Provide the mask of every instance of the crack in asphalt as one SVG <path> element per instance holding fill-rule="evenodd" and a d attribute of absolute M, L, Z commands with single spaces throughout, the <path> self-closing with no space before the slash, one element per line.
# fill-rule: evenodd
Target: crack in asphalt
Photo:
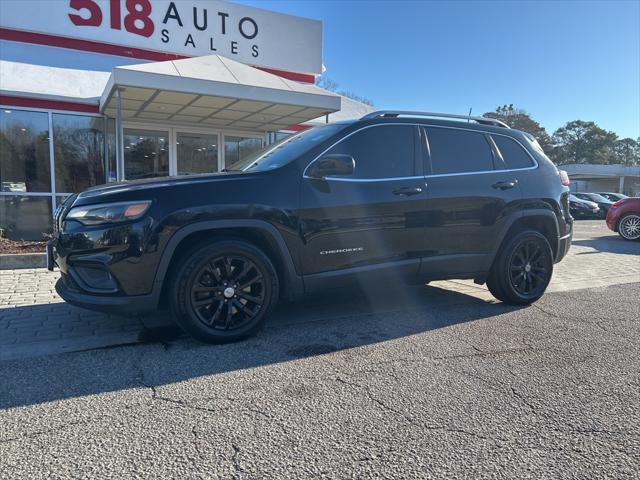
<path fill-rule="evenodd" d="M 411 424 L 415 424 L 415 420 L 411 417 L 400 411 L 388 405 L 384 402 L 379 399 L 373 394 L 368 386 L 346 380 L 338 376 L 333 379 L 341 383 L 355 388 L 359 390 L 364 391 L 370 400 L 379 406 L 384 410 L 389 411 L 404 418 L 408 422 Z"/>
<path fill-rule="evenodd" d="M 245 471 L 240 463 L 239 457 L 240 453 L 240 448 L 233 442 L 231 442 L 231 447 L 233 448 L 234 452 L 232 456 L 231 461 L 233 465 L 236 472 L 239 473 L 245 473 Z"/>
<path fill-rule="evenodd" d="M 99 419 L 106 418 L 106 415 L 95 419 L 79 421 L 74 421 L 61 425 L 58 427 L 40 430 L 23 435 L 0 440 L 0 445 L 4 444 L 8 444 L 14 442 L 22 440 L 31 440 L 43 435 L 48 435 L 46 434 L 61 432 L 70 428 L 77 426 L 89 424 Z"/>
<path fill-rule="evenodd" d="M 200 448 L 200 441 L 196 426 L 194 424 L 191 429 L 192 439 L 192 444 L 200 460 L 204 460 L 206 457 Z M 197 460 L 188 455 L 189 460 L 190 460 L 194 467 L 197 467 Z"/>
<path fill-rule="evenodd" d="M 567 314 L 559 315 L 545 309 L 536 303 L 530 305 L 542 313 L 552 318 L 562 320 L 566 320 L 578 322 L 582 324 L 594 325 L 601 330 L 614 335 L 625 340 L 625 341 L 633 346 L 637 346 L 627 335 L 615 331 L 608 327 L 614 319 L 610 318 L 600 318 L 592 314 L 591 317 L 594 321 L 590 321 L 582 317 L 578 317 Z M 618 321 L 624 321 L 623 319 Z"/>
<path fill-rule="evenodd" d="M 464 354 L 460 354 L 436 357 L 430 357 L 434 360 L 442 360 L 466 358 L 487 357 L 493 357 L 506 355 L 510 355 L 522 353 L 541 353 L 549 351 L 549 349 L 537 349 L 528 347 L 526 348 L 520 348 L 506 349 L 490 351 L 486 350 L 484 351 L 480 350 L 478 353 Z"/>
<path fill-rule="evenodd" d="M 529 400 L 525 396 L 521 394 L 512 386 L 509 387 L 513 395 L 517 398 L 529 408 L 533 413 L 537 413 L 537 410 Z"/>
<path fill-rule="evenodd" d="M 379 406 L 382 410 L 393 413 L 405 419 L 409 424 L 418 426 L 431 431 L 441 431 L 462 434 L 484 440 L 503 441 L 503 439 L 490 437 L 460 428 L 436 425 L 430 425 L 415 419 L 401 411 L 388 405 L 373 394 L 368 386 L 346 380 L 340 377 L 336 377 L 333 379 L 345 385 L 353 387 L 360 391 L 363 391 L 372 402 Z"/>

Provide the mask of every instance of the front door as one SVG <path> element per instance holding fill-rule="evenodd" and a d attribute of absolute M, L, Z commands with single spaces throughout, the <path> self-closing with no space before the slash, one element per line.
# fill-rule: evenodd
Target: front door
<path fill-rule="evenodd" d="M 483 132 L 435 126 L 425 128 L 427 142 L 425 163 L 427 196 L 426 223 L 426 254 L 421 273 L 437 277 L 443 274 L 440 270 L 445 267 L 457 273 L 473 273 L 482 269 L 493 250 L 503 228 L 510 219 L 510 214 L 517 211 L 522 196 L 519 172 L 507 169 L 501 164 L 491 137 Z"/>
<path fill-rule="evenodd" d="M 320 179 L 304 178 L 301 185 L 301 208 L 299 214 L 304 245 L 301 258 L 304 273 L 308 275 L 359 267 L 390 267 L 408 274 L 417 273 L 424 245 L 421 221 L 426 199 L 421 162 L 417 161 L 418 127 L 406 124 L 388 124 L 366 127 L 351 134 L 324 153 L 350 155 L 356 161 L 353 175 Z"/>

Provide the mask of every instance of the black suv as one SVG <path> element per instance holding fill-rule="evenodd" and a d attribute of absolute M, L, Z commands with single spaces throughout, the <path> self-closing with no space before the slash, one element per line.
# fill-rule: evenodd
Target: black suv
<path fill-rule="evenodd" d="M 62 275 L 55 288 L 66 302 L 92 309 L 124 313 L 144 313 L 170 306 L 178 323 L 191 335 L 209 343 L 243 339 L 257 330 L 280 298 L 294 299 L 307 292 L 371 280 L 381 282 L 423 282 L 442 279 L 473 279 L 480 284 L 486 282 L 493 295 L 506 303 L 529 304 L 542 296 L 551 278 L 554 263 L 562 260 L 571 245 L 572 223 L 568 203 L 568 177 L 551 163 L 533 137 L 489 118 L 426 113 L 375 111 L 356 121 L 342 122 L 311 129 L 270 145 L 246 159 L 239 170 L 196 176 L 161 178 L 99 186 L 69 198 L 56 212 L 54 238 L 48 245 L 49 269 L 57 263 Z"/>

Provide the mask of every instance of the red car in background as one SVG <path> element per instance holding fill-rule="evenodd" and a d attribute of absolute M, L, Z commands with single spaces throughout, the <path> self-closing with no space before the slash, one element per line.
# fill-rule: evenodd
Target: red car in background
<path fill-rule="evenodd" d="M 625 240 L 636 240 L 640 239 L 640 197 L 631 197 L 617 201 L 610 207 L 606 218 L 606 222 L 609 229 L 620 234 Z"/>

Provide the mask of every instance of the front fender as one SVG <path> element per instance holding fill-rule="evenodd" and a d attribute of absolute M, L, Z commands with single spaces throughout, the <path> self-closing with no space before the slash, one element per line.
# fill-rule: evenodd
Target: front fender
<path fill-rule="evenodd" d="M 280 232 L 273 225 L 266 221 L 253 219 L 228 219 L 224 220 L 212 220 L 196 222 L 185 226 L 176 231 L 168 241 L 164 249 L 154 278 L 152 294 L 158 301 L 167 276 L 167 273 L 172 259 L 181 242 L 190 235 L 199 232 L 213 230 L 248 228 L 259 231 L 263 234 L 268 236 L 277 249 L 281 259 L 285 277 L 285 286 L 289 297 L 295 298 L 303 294 L 303 286 L 301 278 L 296 272 L 292 256 Z"/>

